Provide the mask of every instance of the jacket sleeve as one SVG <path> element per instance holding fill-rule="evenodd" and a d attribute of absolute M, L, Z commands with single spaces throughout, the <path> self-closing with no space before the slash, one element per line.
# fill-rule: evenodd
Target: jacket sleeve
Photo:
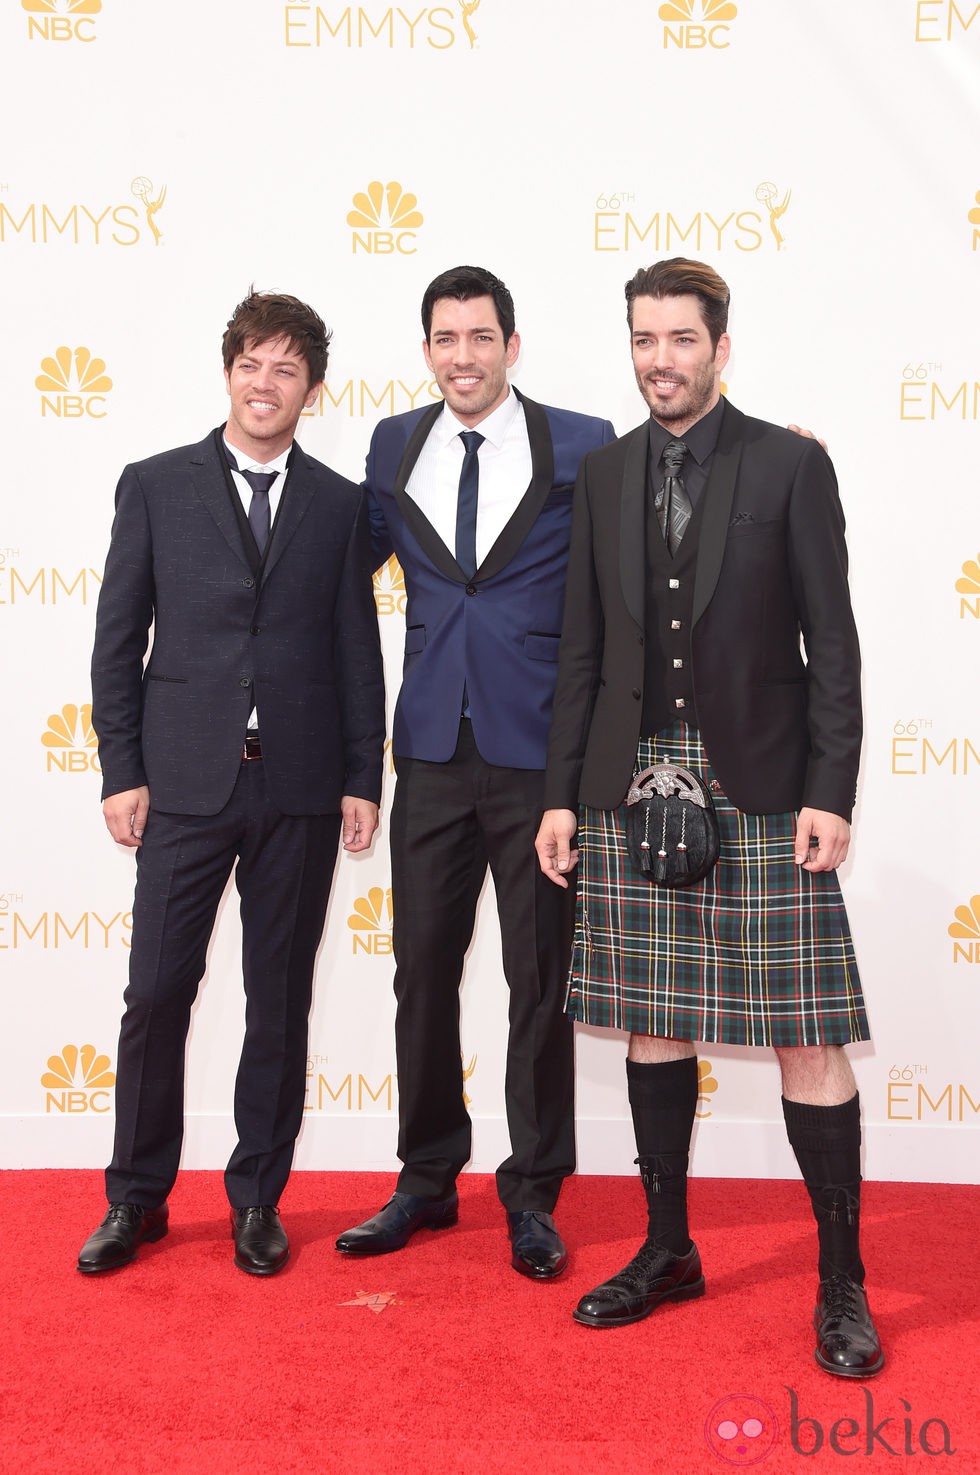
<path fill-rule="evenodd" d="M 581 774 L 600 677 L 604 639 L 604 618 L 593 553 L 593 530 L 589 491 L 589 464 L 591 457 L 587 456 L 579 469 L 574 493 L 571 539 L 558 672 L 548 750 L 544 803 L 545 808 L 577 809 Z"/>
<path fill-rule="evenodd" d="M 352 525 L 336 598 L 335 621 L 338 688 L 342 695 L 342 721 L 346 766 L 343 794 L 380 803 L 385 725 L 385 697 L 381 646 L 372 576 L 371 530 L 366 496 L 362 491 Z"/>
<path fill-rule="evenodd" d="M 97 613 L 92 665 L 93 724 L 99 740 L 99 757 L 103 775 L 102 798 L 147 784 L 143 762 L 141 736 L 143 663 L 154 613 L 154 580 L 150 521 L 138 471 L 132 466 L 125 468 L 116 490 L 116 509 Z"/>
<path fill-rule="evenodd" d="M 848 588 L 844 517 L 832 464 L 819 445 L 810 444 L 800 461 L 791 491 L 787 542 L 791 575 L 807 659 L 807 720 L 809 732 L 809 754 L 802 804 L 850 818 L 855 801 L 862 735 L 861 670 L 859 645 Z"/>
<path fill-rule="evenodd" d="M 372 569 L 376 570 L 383 566 L 394 552 L 394 547 L 380 502 L 378 494 L 378 453 L 377 449 L 379 426 L 372 436 L 367 458 L 365 478 L 362 485 L 366 494 L 370 526 Z"/>

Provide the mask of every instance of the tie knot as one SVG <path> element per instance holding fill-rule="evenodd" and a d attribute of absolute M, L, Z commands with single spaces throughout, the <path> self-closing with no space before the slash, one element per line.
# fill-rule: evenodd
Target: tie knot
<path fill-rule="evenodd" d="M 670 440 L 664 449 L 662 458 L 666 474 L 673 477 L 677 476 L 681 469 L 687 452 L 686 444 L 680 440 Z"/>
<path fill-rule="evenodd" d="M 460 433 L 460 438 L 463 442 L 465 449 L 467 455 L 472 455 L 476 453 L 486 438 L 478 432 L 474 431 L 464 431 Z"/>
<path fill-rule="evenodd" d="M 253 492 L 268 493 L 273 483 L 279 475 L 279 471 L 261 472 L 250 470 L 241 470 L 241 474 L 248 484 Z"/>

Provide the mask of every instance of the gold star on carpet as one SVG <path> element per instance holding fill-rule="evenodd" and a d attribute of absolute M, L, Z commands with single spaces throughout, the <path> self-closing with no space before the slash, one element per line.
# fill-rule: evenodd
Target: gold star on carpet
<path fill-rule="evenodd" d="M 376 1314 L 381 1314 L 387 1307 L 399 1304 L 396 1298 L 396 1293 L 389 1291 L 372 1293 L 359 1290 L 354 1299 L 338 1303 L 339 1305 L 364 1306 Z"/>

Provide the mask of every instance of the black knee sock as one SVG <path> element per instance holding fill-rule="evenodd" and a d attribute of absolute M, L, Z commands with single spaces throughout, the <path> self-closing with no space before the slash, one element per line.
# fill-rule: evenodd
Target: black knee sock
<path fill-rule="evenodd" d="M 648 1237 L 675 1254 L 686 1254 L 690 1244 L 687 1214 L 687 1174 L 690 1142 L 698 1096 L 698 1074 L 696 1057 L 658 1064 L 644 1064 L 627 1059 L 628 1092 L 635 1132 L 640 1170 L 648 1204 Z"/>
<path fill-rule="evenodd" d="M 820 1279 L 836 1274 L 845 1274 L 862 1285 L 865 1272 L 860 1253 L 859 1239 L 860 1185 L 860 1097 L 856 1094 L 842 1105 L 818 1106 L 782 1099 L 787 1134 L 809 1193 L 818 1229 Z"/>

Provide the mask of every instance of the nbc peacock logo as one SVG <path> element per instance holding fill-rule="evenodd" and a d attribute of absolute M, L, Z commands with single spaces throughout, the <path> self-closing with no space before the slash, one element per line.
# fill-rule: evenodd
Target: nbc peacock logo
<path fill-rule="evenodd" d="M 92 42 L 97 39 L 93 17 L 102 11 L 102 0 L 21 0 L 21 7 L 28 15 L 28 39 L 63 42 L 68 41 Z"/>
<path fill-rule="evenodd" d="M 46 1092 L 45 1112 L 75 1115 L 92 1111 L 99 1113 L 109 1112 L 111 1104 L 110 1089 L 114 1086 L 116 1078 L 108 1055 L 100 1054 L 91 1043 L 79 1047 L 73 1044 L 65 1044 L 60 1054 L 49 1057 L 46 1071 L 40 1076 L 40 1083 Z"/>
<path fill-rule="evenodd" d="M 41 737 L 41 743 L 46 751 L 46 772 L 56 771 L 75 773 L 92 771 L 101 772 L 98 757 L 98 739 L 92 724 L 92 703 L 77 705 L 68 703 L 59 711 L 49 715 L 46 728 Z"/>
<path fill-rule="evenodd" d="M 961 567 L 961 577 L 956 580 L 955 588 L 960 597 L 960 619 L 972 618 L 980 621 L 980 551 L 975 559 L 968 559 Z"/>
<path fill-rule="evenodd" d="M 739 7 L 730 0 L 668 0 L 658 8 L 658 17 L 664 24 L 662 44 L 665 50 L 671 47 L 688 50 L 725 49 L 730 45 L 730 22 L 736 19 Z"/>
<path fill-rule="evenodd" d="M 425 219 L 419 210 L 417 196 L 404 190 L 400 182 L 392 180 L 385 184 L 376 179 L 370 183 L 365 191 L 355 193 L 352 200 L 353 209 L 347 214 L 347 223 L 352 229 L 352 252 L 388 256 L 396 253 L 406 255 L 416 254 L 416 232 Z"/>
<path fill-rule="evenodd" d="M 696 1115 L 700 1119 L 704 1119 L 712 1115 L 710 1108 L 710 1099 L 718 1089 L 719 1083 L 712 1073 L 713 1068 L 710 1061 L 698 1059 L 698 1095 Z"/>
<path fill-rule="evenodd" d="M 88 347 L 82 346 L 73 349 L 61 345 L 53 354 L 41 360 L 41 373 L 35 378 L 35 386 L 41 393 L 41 416 L 73 420 L 86 417 L 100 419 L 106 416 L 106 394 L 113 388 L 113 380 L 107 375 L 105 361 L 92 355 Z"/>
<path fill-rule="evenodd" d="M 385 564 L 380 567 L 373 576 L 374 594 L 379 615 L 405 614 L 407 598 L 404 573 L 395 555 L 393 553 Z"/>
<path fill-rule="evenodd" d="M 953 962 L 980 963 L 980 895 L 973 895 L 968 904 L 957 906 L 954 911 L 954 921 L 950 923 L 947 929 L 948 935 L 953 941 Z"/>
<path fill-rule="evenodd" d="M 390 956 L 392 949 L 392 893 L 390 888 L 373 887 L 355 902 L 353 911 L 346 922 L 353 935 L 352 950 L 354 954 L 361 952 L 376 956 Z"/>
<path fill-rule="evenodd" d="M 461 1054 L 462 1073 L 463 1081 L 463 1101 L 464 1107 L 468 1109 L 472 1104 L 472 1099 L 467 1090 L 467 1084 L 473 1076 L 476 1069 L 477 1059 L 475 1053 L 471 1058 L 468 1065 Z"/>

